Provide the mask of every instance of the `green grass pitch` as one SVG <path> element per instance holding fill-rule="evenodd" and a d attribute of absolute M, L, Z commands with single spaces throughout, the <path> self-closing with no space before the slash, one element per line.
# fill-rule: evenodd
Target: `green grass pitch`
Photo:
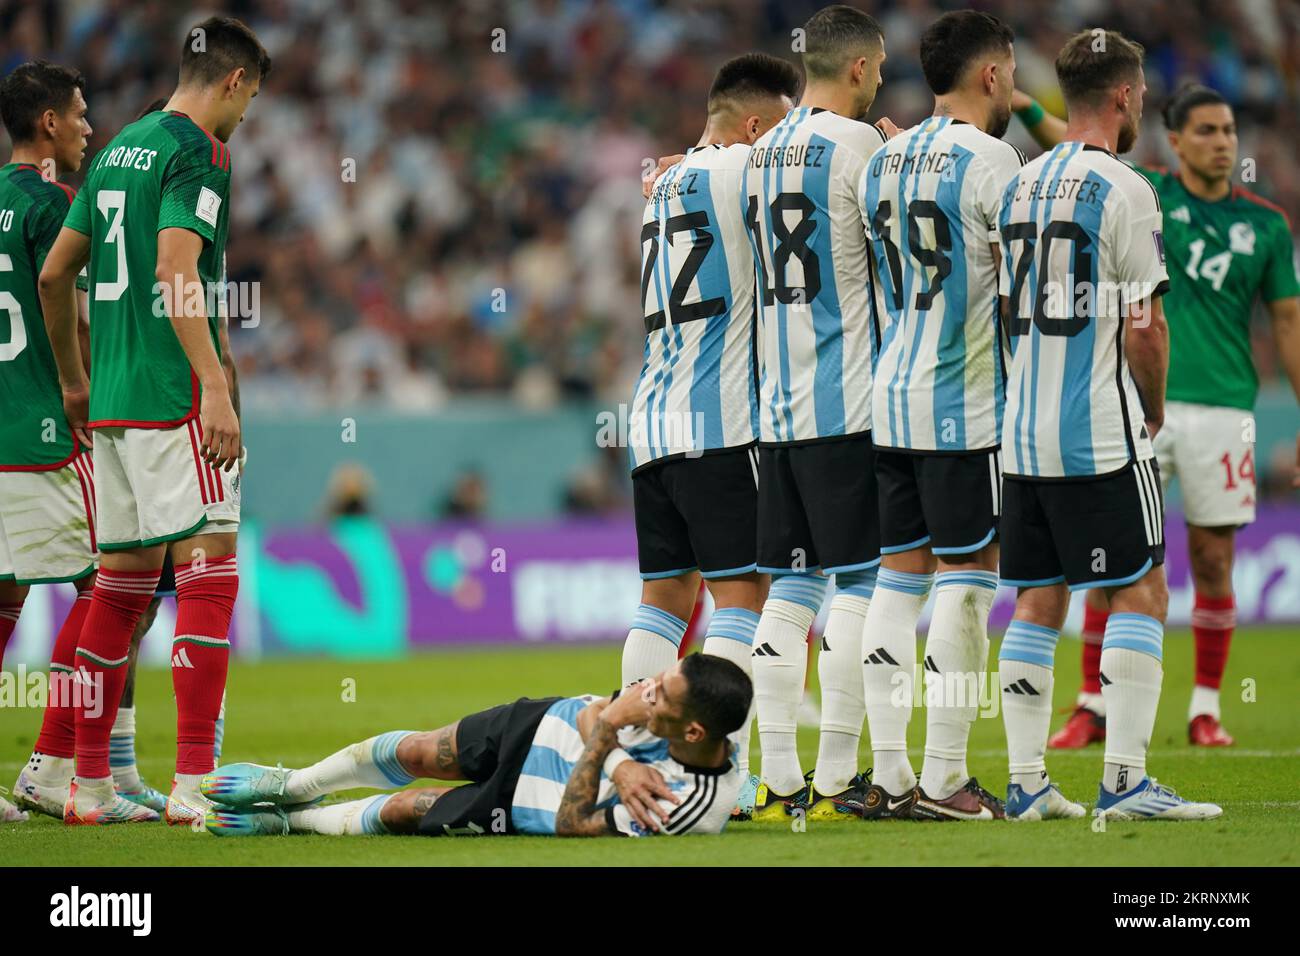
<path fill-rule="evenodd" d="M 1210 823 L 1112 823 L 1105 832 L 1093 832 L 1088 820 L 1019 825 L 1004 823 L 930 825 L 902 822 L 809 825 L 802 833 L 787 827 L 735 824 L 720 838 L 562 840 L 538 837 L 221 839 L 159 824 L 74 830 L 46 817 L 0 827 L 0 855 L 8 865 L 282 866 L 287 865 L 1001 865 L 1117 866 L 1126 865 L 1296 865 L 1300 860 L 1296 829 L 1300 772 L 1300 660 L 1295 629 L 1245 629 L 1236 636 L 1224 689 L 1224 721 L 1239 743 L 1227 751 L 1192 750 L 1185 741 L 1185 715 L 1192 674 L 1192 642 L 1189 632 L 1172 632 L 1166 641 L 1165 686 L 1149 764 L 1150 772 L 1189 796 L 1216 800 L 1225 807 L 1224 817 Z M 606 692 L 616 680 L 620 649 L 603 646 L 428 653 L 398 662 L 279 660 L 231 668 L 225 758 L 301 766 L 358 739 L 386 730 L 434 728 L 475 710 L 521 696 Z M 139 679 L 137 748 L 146 779 L 165 789 L 172 769 L 174 716 L 169 674 L 143 670 Z M 1005 791 L 1006 763 L 1001 716 L 976 721 L 969 762 L 973 773 L 995 793 Z M 29 752 L 41 719 L 38 710 L 8 709 L 0 715 L 0 781 L 9 786 Z M 1049 753 L 1049 770 L 1067 795 L 1090 804 L 1095 798 L 1102 751 L 1095 746 L 1085 752 Z M 1069 707 L 1078 684 L 1078 643 L 1067 638 L 1058 649 L 1055 705 Z M 813 766 L 816 729 L 802 728 L 799 739 L 805 767 Z M 924 713 L 915 714 L 909 734 L 915 746 L 923 742 Z M 1254 702 L 1242 701 L 1245 680 L 1254 680 Z M 355 701 L 344 700 L 349 680 L 355 681 Z M 870 761 L 864 732 L 862 765 Z M 916 746 L 912 762 L 919 771 L 921 752 Z"/>

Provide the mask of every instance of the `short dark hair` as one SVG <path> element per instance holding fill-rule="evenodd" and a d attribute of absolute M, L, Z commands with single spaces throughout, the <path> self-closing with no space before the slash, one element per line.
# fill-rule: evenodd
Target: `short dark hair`
<path fill-rule="evenodd" d="M 942 95 L 952 91 L 969 65 L 990 54 L 1007 52 L 1014 41 L 1014 33 L 1008 26 L 990 14 L 972 10 L 948 12 L 937 19 L 926 28 L 920 40 L 920 61 L 927 84 L 935 95 Z"/>
<path fill-rule="evenodd" d="M 166 105 L 169 99 L 165 98 L 157 98 L 153 100 L 136 116 L 136 121 L 154 112 L 162 110 Z"/>
<path fill-rule="evenodd" d="M 264 80 L 270 72 L 271 62 L 269 55 L 252 30 L 240 20 L 232 17 L 212 16 L 191 28 L 187 33 L 182 49 L 180 81 L 183 85 L 209 86 L 223 79 L 232 71 L 240 67 Z"/>
<path fill-rule="evenodd" d="M 1088 106 L 1098 104 L 1106 93 L 1121 83 L 1135 81 L 1142 66 L 1145 50 L 1141 44 L 1125 37 L 1117 31 L 1093 29 L 1080 31 L 1071 37 L 1062 48 L 1055 63 L 1059 84 L 1067 106 L 1078 104 Z"/>
<path fill-rule="evenodd" d="M 710 738 L 719 739 L 741 728 L 748 716 L 753 692 L 751 680 L 738 665 L 720 656 L 695 653 L 683 658 L 681 671 L 686 680 L 685 717 L 701 724 Z"/>
<path fill-rule="evenodd" d="M 758 97 L 775 97 L 786 96 L 792 99 L 797 95 L 801 79 L 799 71 L 789 61 L 761 52 L 751 52 L 730 59 L 719 68 L 708 95 L 708 111 L 713 114 L 730 100 L 742 100 Z"/>
<path fill-rule="evenodd" d="M 839 76 L 849 61 L 860 55 L 864 48 L 883 45 L 883 31 L 876 20 L 864 12 L 845 5 L 835 4 L 821 9 L 804 24 L 805 46 L 802 56 L 805 71 L 810 79 L 831 79 Z"/>
<path fill-rule="evenodd" d="M 1212 88 L 1196 83 L 1188 83 L 1179 87 L 1169 98 L 1163 108 L 1162 115 L 1166 128 L 1171 131 L 1181 131 L 1186 125 L 1192 110 L 1203 105 L 1229 105 L 1224 96 Z"/>
<path fill-rule="evenodd" d="M 47 109 L 61 112 L 69 107 L 76 90 L 81 90 L 84 97 L 85 79 L 77 70 L 43 60 L 36 60 L 21 64 L 8 74 L 0 85 L 0 116 L 14 144 L 31 142 L 35 138 L 37 124 Z"/>

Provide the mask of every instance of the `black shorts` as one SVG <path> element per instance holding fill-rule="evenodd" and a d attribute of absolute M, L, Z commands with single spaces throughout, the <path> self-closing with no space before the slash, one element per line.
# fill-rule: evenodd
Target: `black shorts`
<path fill-rule="evenodd" d="M 876 448 L 875 457 L 879 496 L 881 551 L 885 554 L 904 552 L 927 544 L 936 556 L 971 554 L 993 541 L 998 531 L 1001 490 L 999 451 L 993 450 L 965 454 L 906 452 Z"/>
<path fill-rule="evenodd" d="M 522 698 L 512 703 L 500 705 L 464 718 L 457 724 L 456 739 L 459 766 L 469 783 L 453 789 L 439 798 L 420 820 L 419 833 L 428 836 L 514 833 L 511 821 L 511 808 L 518 779 L 538 726 L 548 710 L 560 697 L 541 699 Z"/>
<path fill-rule="evenodd" d="M 880 561 L 879 521 L 873 447 L 869 432 L 801 445 L 759 446 L 759 511 L 758 554 L 759 570 L 768 573 L 821 570 L 828 574 L 866 569 Z"/>
<path fill-rule="evenodd" d="M 758 503 L 756 450 L 751 446 L 710 453 L 694 458 L 676 458 L 646 467 L 633 475 L 634 508 L 640 572 L 643 579 L 667 578 L 698 569 L 704 578 L 716 578 L 752 572 L 756 569 L 756 528 Z"/>
<path fill-rule="evenodd" d="M 1065 582 L 1073 590 L 1097 587 L 1118 587 L 1133 583 L 1164 560 L 1163 507 L 1158 465 L 1152 458 L 1103 477 L 1074 480 L 1029 480 L 1008 474 L 1003 481 L 1003 519 L 1001 526 L 1001 583 L 1019 587 L 1042 586 Z"/>

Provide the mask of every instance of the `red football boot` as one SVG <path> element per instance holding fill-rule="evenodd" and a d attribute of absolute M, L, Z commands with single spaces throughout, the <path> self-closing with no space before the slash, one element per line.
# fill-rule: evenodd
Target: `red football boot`
<path fill-rule="evenodd" d="M 1223 729 L 1218 719 L 1211 715 L 1201 713 L 1190 721 L 1188 733 L 1190 745 L 1211 747 L 1222 746 L 1232 746 L 1235 742 L 1234 738 Z"/>
<path fill-rule="evenodd" d="M 1054 749 L 1079 749 L 1095 742 L 1105 741 L 1105 719 L 1084 707 L 1078 707 L 1063 727 L 1048 740 L 1048 747 Z"/>

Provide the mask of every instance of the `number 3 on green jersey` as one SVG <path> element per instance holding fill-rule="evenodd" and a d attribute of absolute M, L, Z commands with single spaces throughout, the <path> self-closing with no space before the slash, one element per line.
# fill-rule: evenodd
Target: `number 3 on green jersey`
<path fill-rule="evenodd" d="M 229 149 L 183 114 L 158 110 L 125 127 L 96 157 L 85 183 L 70 208 L 64 226 L 90 236 L 89 295 L 92 365 L 90 411 L 91 426 L 171 427 L 198 414 L 200 388 L 161 303 L 155 280 L 159 231 L 174 227 L 189 229 L 204 240 L 198 263 L 199 279 L 207 290 L 219 281 L 228 225 Z M 209 331 L 219 352 L 216 298 L 207 294 Z"/>

